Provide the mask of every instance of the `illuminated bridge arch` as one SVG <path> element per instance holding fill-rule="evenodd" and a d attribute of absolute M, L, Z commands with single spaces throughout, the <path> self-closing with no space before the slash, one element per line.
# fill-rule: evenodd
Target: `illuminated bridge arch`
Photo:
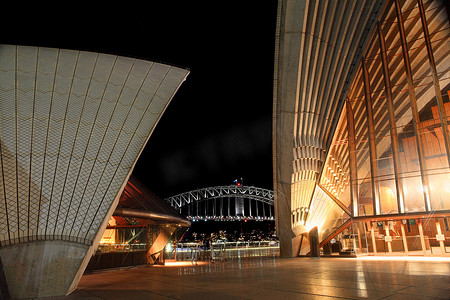
<path fill-rule="evenodd" d="M 242 186 L 230 185 L 228 186 L 219 186 L 203 188 L 182 193 L 165 199 L 171 206 L 180 211 L 181 214 L 192 220 L 200 219 L 223 220 L 249 219 L 262 220 L 273 220 L 273 214 L 274 196 L 273 191 L 253 186 Z"/>

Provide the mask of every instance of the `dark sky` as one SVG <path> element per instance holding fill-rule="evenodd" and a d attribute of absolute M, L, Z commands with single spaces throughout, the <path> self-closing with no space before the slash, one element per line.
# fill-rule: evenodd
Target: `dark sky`
<path fill-rule="evenodd" d="M 120 6 L 113 5 L 108 9 L 95 8 L 75 2 L 62 8 L 49 7 L 45 10 L 29 7 L 24 13 L 16 14 L 12 8 L 8 19 L 2 17 L 0 43 L 55 47 L 108 53 L 157 61 L 189 69 L 190 73 L 163 115 L 138 162 L 133 174 L 162 198 L 196 188 L 231 184 L 234 179 L 243 177 L 244 184 L 272 189 L 272 99 L 275 25 L 277 0 L 259 1 L 168 1 L 122 2 Z"/>

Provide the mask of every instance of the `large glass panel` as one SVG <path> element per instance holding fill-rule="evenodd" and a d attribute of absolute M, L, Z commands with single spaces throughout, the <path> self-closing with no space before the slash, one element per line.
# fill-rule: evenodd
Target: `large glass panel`
<path fill-rule="evenodd" d="M 364 99 L 363 83 L 361 71 L 357 73 L 350 100 L 354 115 L 355 125 L 355 136 L 356 158 L 357 173 L 358 195 L 357 204 L 359 216 L 372 215 L 374 211 L 373 207 L 371 182 L 370 163 L 369 140 L 368 128 L 366 110 Z"/>
<path fill-rule="evenodd" d="M 370 253 L 369 252 L 369 248 L 371 245 L 371 238 L 370 233 L 367 228 L 367 224 L 364 222 L 353 222 L 351 226 L 349 229 L 352 233 L 351 237 L 352 237 L 353 250 L 354 254 L 358 255 L 362 255 Z"/>
<path fill-rule="evenodd" d="M 428 177 L 430 190 L 431 206 L 432 210 L 441 210 L 450 208 L 450 176 L 448 168 L 448 163 L 444 140 L 441 127 L 437 108 L 434 104 L 435 101 L 430 101 L 430 105 L 424 111 L 421 115 L 422 138 L 424 142 L 424 147 L 426 167 L 425 173 Z M 445 107 L 450 107 L 447 103 Z"/>
<path fill-rule="evenodd" d="M 395 179 L 393 174 L 387 174 L 393 169 L 391 168 L 392 162 L 392 157 L 388 157 L 386 158 L 380 159 L 378 164 L 379 176 L 380 198 L 381 214 L 389 214 L 398 213 L 397 197 Z"/>
<path fill-rule="evenodd" d="M 449 171 L 441 174 L 431 175 L 429 176 L 430 184 L 431 204 L 432 210 L 446 210 L 450 209 L 450 176 Z"/>
<path fill-rule="evenodd" d="M 310 208 L 310 215 L 306 224 L 308 228 L 318 227 L 319 237 L 319 241 L 322 241 L 333 233 L 346 221 L 351 217 L 340 207 L 318 186 L 316 186 Z"/>
<path fill-rule="evenodd" d="M 400 167 L 399 174 L 399 178 L 402 183 L 405 206 L 405 212 L 425 210 L 425 205 L 423 195 L 423 188 L 420 171 L 416 140 L 416 135 L 414 130 L 412 109 L 405 68 L 397 23 L 395 18 L 383 24 L 383 32 L 386 38 L 387 44 L 387 58 L 389 65 L 389 72 L 392 89 L 392 94 L 395 113 L 396 127 L 399 143 L 399 161 Z"/>
<path fill-rule="evenodd" d="M 430 120 L 425 122 L 427 144 L 426 151 L 427 174 L 429 174 L 430 190 L 431 206 L 433 210 L 437 210 L 450 209 L 450 178 L 447 155 L 444 138 L 435 97 L 434 82 L 432 82 L 429 103 L 430 109 L 426 110 Z M 444 124 L 449 124 L 450 112 L 449 94 L 450 74 L 450 29 L 445 3 L 440 1 L 432 1 L 424 4 L 431 45 L 436 66 L 436 71 L 447 118 L 443 120 Z M 428 69 L 430 66 L 427 61 Z"/>
<path fill-rule="evenodd" d="M 381 214 L 385 214 L 398 213 L 395 179 L 394 165 L 391 144 L 391 139 L 389 113 L 385 89 L 383 73 L 381 69 L 381 59 L 379 47 L 374 46 L 371 55 L 371 59 L 367 61 L 368 70 L 372 92 L 371 94 L 373 105 L 374 122 L 376 153 L 377 154 L 376 161 L 377 169 L 376 171 L 377 177 L 375 181 L 376 185 L 379 190 L 380 210 Z"/>
<path fill-rule="evenodd" d="M 345 107 L 344 107 L 333 141 L 331 145 L 321 178 L 320 183 L 322 187 L 344 204 L 347 208 L 351 209 L 350 188 L 349 158 L 348 143 L 348 135 L 346 114 Z"/>
<path fill-rule="evenodd" d="M 414 5 L 414 8 L 403 12 L 406 20 L 405 27 L 410 28 L 419 27 L 420 31 L 411 29 L 407 34 L 409 45 L 409 54 L 411 58 L 411 65 L 420 120 L 419 130 L 424 150 L 424 168 L 423 172 L 428 180 L 429 193 L 431 201 L 431 209 L 445 209 L 450 207 L 450 203 L 447 185 L 449 178 L 448 162 L 446 148 L 438 108 L 436 97 L 435 83 L 433 79 L 431 66 L 426 48 L 425 38 L 423 32 L 418 7 Z M 448 79 L 445 78 L 450 65 L 450 61 L 447 56 L 442 56 L 443 52 L 449 54 L 447 37 L 448 38 L 449 28 L 444 7 L 435 1 L 425 2 L 426 17 L 431 41 L 434 54 L 438 59 L 435 60 L 439 82 L 439 86 L 442 84 L 447 85 Z M 446 114 L 448 114 L 448 104 L 446 104 Z M 447 33 L 446 37 L 442 34 Z"/>
<path fill-rule="evenodd" d="M 450 51 L 449 42 L 450 34 L 449 17 L 447 13 L 446 5 L 445 1 L 424 1 L 425 13 L 427 21 L 431 44 L 433 50 L 433 54 L 436 64 L 436 68 L 440 83 L 441 88 L 443 88 L 449 83 L 450 67 Z"/>
<path fill-rule="evenodd" d="M 107 224 L 113 228 L 107 228 L 104 233 L 99 244 L 97 252 L 107 253 L 105 252 L 121 252 L 142 251 L 148 249 L 147 242 L 146 226 L 138 227 L 140 226 L 132 227 L 121 227 L 113 216 Z M 135 219 L 129 219 L 131 221 Z"/>
<path fill-rule="evenodd" d="M 421 211 L 425 211 L 425 204 L 423 196 L 423 189 L 418 160 L 416 141 L 414 131 L 410 129 L 408 130 L 404 130 L 399 136 L 399 142 L 400 150 L 399 157 L 402 170 L 400 175 L 403 185 L 403 189 L 405 201 L 405 208 L 406 212 Z"/>
<path fill-rule="evenodd" d="M 412 78 L 412 95 L 410 90 L 396 13 L 395 5 L 391 3 L 381 17 L 380 28 L 386 46 L 387 72 L 391 89 L 395 124 L 391 124 L 389 114 L 379 40 L 377 34 L 369 43 L 364 54 L 370 85 L 370 98 L 372 103 L 376 152 L 376 170 L 372 179 L 369 136 L 363 77 L 360 67 L 357 72 L 348 95 L 354 118 L 356 158 L 357 198 L 356 207 L 358 216 L 374 215 L 374 191 L 379 192 L 380 214 L 394 214 L 399 212 L 397 201 L 403 198 L 404 212 L 425 211 L 425 196 L 428 192 L 432 210 L 441 210 L 450 209 L 450 172 L 446 145 L 436 98 L 436 86 L 428 54 L 417 1 L 413 0 L 399 0 L 402 14 Z M 440 88 L 447 118 L 442 121 L 450 129 L 450 29 L 445 3 L 440 1 L 424 1 L 425 14 Z M 341 121 L 336 131 L 320 182 L 322 187 L 350 207 L 350 184 L 347 189 L 345 181 L 341 181 L 340 175 L 350 175 L 349 152 L 339 141 L 348 141 L 345 122 Z M 394 168 L 393 138 L 398 140 L 398 169 Z M 413 110 L 412 99 L 416 99 L 417 112 Z M 394 126 L 397 136 L 391 137 L 391 127 Z M 423 159 L 419 161 L 419 151 L 422 147 Z M 420 117 L 414 121 L 415 112 Z"/>

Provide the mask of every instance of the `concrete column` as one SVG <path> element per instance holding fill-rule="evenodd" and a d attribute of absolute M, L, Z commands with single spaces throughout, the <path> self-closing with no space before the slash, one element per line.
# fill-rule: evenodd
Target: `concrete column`
<path fill-rule="evenodd" d="M 153 242 L 151 247 L 150 248 L 147 253 L 147 259 L 149 263 L 154 263 L 160 259 L 161 259 L 160 256 L 163 255 L 163 251 L 165 247 L 165 246 L 174 232 L 175 232 L 176 228 L 175 226 L 161 226 L 160 232 L 156 238 Z"/>
<path fill-rule="evenodd" d="M 309 234 L 310 248 L 311 257 L 315 258 L 319 258 L 320 257 L 319 238 L 318 230 L 317 226 L 310 230 Z"/>

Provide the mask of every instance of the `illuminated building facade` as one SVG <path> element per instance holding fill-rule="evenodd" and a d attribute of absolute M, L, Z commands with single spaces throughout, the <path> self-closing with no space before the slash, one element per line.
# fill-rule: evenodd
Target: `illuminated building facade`
<path fill-rule="evenodd" d="M 181 238 L 191 224 L 187 219 L 183 217 L 172 207 L 152 192 L 135 177 L 131 176 L 124 189 L 119 199 L 119 203 L 107 225 L 95 254 L 91 259 L 86 269 L 87 271 L 107 268 L 131 266 L 144 264 L 151 265 L 164 262 L 163 250 L 171 238 L 176 239 Z"/>
<path fill-rule="evenodd" d="M 165 109 L 175 93 L 188 74 L 187 70 L 158 63 L 125 57 L 81 51 L 10 45 L 0 45 L 0 221 L 0 256 L 8 287 L 12 298 L 29 298 L 64 295 L 74 290 L 98 244 L 109 221 L 116 208 L 123 190 L 139 156 Z"/>
<path fill-rule="evenodd" d="M 276 217 L 282 256 L 295 256 L 311 252 L 308 232 L 317 226 L 321 251 L 325 254 L 391 254 L 450 255 L 450 137 L 449 133 L 450 41 L 449 11 L 447 1 L 397 0 L 381 1 L 279 1 L 276 45 L 274 95 L 274 184 Z"/>

